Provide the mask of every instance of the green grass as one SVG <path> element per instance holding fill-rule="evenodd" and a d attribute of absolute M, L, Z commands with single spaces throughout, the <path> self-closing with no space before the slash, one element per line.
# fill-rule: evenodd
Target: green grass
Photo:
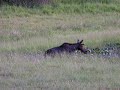
<path fill-rule="evenodd" d="M 102 46 L 109 42 L 114 43 L 119 43 L 120 41 L 120 23 L 119 25 L 120 19 L 120 15 L 119 13 L 115 13 L 95 14 L 90 14 L 86 13 L 88 14 L 83 14 L 81 15 L 77 14 L 65 15 L 67 14 L 53 15 L 46 15 L 38 16 L 40 15 L 35 15 L 28 17 L 20 17 L 16 16 L 7 18 L 8 17 L 1 17 L 0 21 L 1 26 L 0 27 L 1 32 L 0 33 L 0 44 L 1 42 L 0 52 L 7 51 L 26 52 L 37 52 L 44 51 L 49 48 L 60 45 L 61 44 L 65 42 L 75 43 L 77 40 L 78 39 L 84 39 L 84 42 L 87 47 L 91 47 L 93 48 Z"/>
<path fill-rule="evenodd" d="M 82 2 L 82 4 L 87 3 L 104 3 L 108 4 L 113 3 L 120 3 L 120 1 L 118 0 L 52 0 L 56 3 L 60 3 L 69 4 L 67 3 L 72 4 L 73 3 L 77 4 L 81 4 Z"/>
<path fill-rule="evenodd" d="M 92 4 L 90 0 L 86 0 L 88 3 L 80 4 L 76 4 L 77 2 L 70 4 L 65 4 L 65 0 L 62 4 L 62 0 L 61 0 L 61 4 L 50 6 L 51 5 L 31 8 L 19 7 L 14 6 L 4 5 L 0 8 L 0 90 L 7 90 L 13 89 L 17 90 L 20 89 L 31 90 L 35 89 L 56 90 L 103 90 L 109 89 L 112 90 L 116 90 L 120 88 L 120 72 L 119 70 L 120 66 L 120 62 L 119 58 L 110 58 L 110 59 L 89 55 L 84 55 L 80 54 L 76 55 L 64 55 L 61 59 L 58 55 L 54 58 L 43 58 L 43 54 L 40 53 L 50 48 L 60 45 L 65 42 L 73 43 L 77 42 L 77 39 L 83 39 L 86 46 L 90 48 L 102 47 L 109 43 L 120 43 L 120 8 L 119 4 L 114 3 L 110 0 L 110 3 L 93 3 Z M 119 2 L 118 0 L 115 1 Z"/>
<path fill-rule="evenodd" d="M 98 3 L 87 3 L 83 4 L 65 4 L 49 5 L 45 5 L 31 8 L 27 8 L 19 6 L 20 7 L 15 6 L 3 5 L 0 7 L 0 17 L 12 17 L 16 16 L 21 17 L 27 17 L 35 15 L 46 15 L 61 14 L 78 14 L 89 13 L 93 14 L 98 13 L 105 13 L 114 12 L 119 13 L 120 11 L 120 5 L 118 4 L 110 3 L 112 4 Z"/>

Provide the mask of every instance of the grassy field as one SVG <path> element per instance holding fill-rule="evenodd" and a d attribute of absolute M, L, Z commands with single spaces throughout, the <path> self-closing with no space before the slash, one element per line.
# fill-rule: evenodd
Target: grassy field
<path fill-rule="evenodd" d="M 96 4 L 92 4 L 88 3 L 81 9 L 82 6 L 74 4 L 72 5 L 67 4 L 67 5 L 60 4 L 59 8 L 54 8 L 50 6 L 46 6 L 37 8 L 30 8 L 11 6 L 4 6 L 0 7 L 0 90 L 17 90 L 21 89 L 30 90 L 36 89 L 35 90 L 77 90 L 119 90 L 120 88 L 120 58 L 100 58 L 96 56 L 88 55 L 72 55 L 74 56 L 64 55 L 61 59 L 60 57 L 50 58 L 44 59 L 41 53 L 49 48 L 57 46 L 65 42 L 74 43 L 79 39 L 83 39 L 86 47 L 92 48 L 101 47 L 108 43 L 120 43 L 120 5 L 112 3 L 108 4 L 102 4 L 100 3 Z M 70 10 L 67 9 L 71 6 Z"/>
<path fill-rule="evenodd" d="M 120 78 L 119 73 L 120 75 L 119 67 L 120 69 L 120 63 L 119 59 L 109 59 L 109 60 L 101 58 L 94 57 L 88 56 L 72 56 L 61 58 L 57 57 L 52 59 L 42 59 L 34 58 L 34 60 L 31 60 L 25 57 L 21 56 L 17 54 L 11 55 L 7 55 L 3 54 L 5 55 L 1 55 L 0 60 L 0 79 L 1 77 L 0 84 L 1 90 L 17 90 L 21 89 L 30 90 L 36 89 L 35 90 L 74 90 L 74 89 L 79 90 L 105 90 L 110 89 L 115 90 L 120 88 Z"/>
<path fill-rule="evenodd" d="M 30 52 L 37 51 L 35 52 L 42 51 L 43 51 L 49 48 L 63 43 L 64 42 L 73 42 L 73 43 L 77 41 L 77 39 L 84 39 L 84 43 L 89 47 L 98 47 L 108 42 L 109 43 L 110 42 L 114 43 L 115 42 L 120 42 L 120 29 L 119 31 L 120 26 L 119 21 L 120 23 L 120 17 L 119 13 L 108 13 L 106 14 L 86 14 L 78 15 L 80 14 L 70 15 L 48 15 L 40 16 L 36 15 L 29 17 L 18 17 L 4 18 L 0 18 L 0 30 L 1 28 L 0 37 L 1 37 L 0 40 L 1 44 L 0 51 L 21 51 Z"/>

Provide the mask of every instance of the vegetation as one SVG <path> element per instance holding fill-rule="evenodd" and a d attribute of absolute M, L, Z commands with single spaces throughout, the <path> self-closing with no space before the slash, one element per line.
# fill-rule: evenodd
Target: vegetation
<path fill-rule="evenodd" d="M 50 5 L 46 5 L 30 8 L 28 8 L 20 6 L 19 7 L 15 6 L 9 6 L 3 5 L 0 9 L 0 17 L 7 16 L 7 17 L 16 16 L 22 17 L 24 16 L 26 17 L 34 15 L 46 15 L 61 14 L 77 14 L 92 13 L 90 14 L 105 13 L 114 12 L 119 13 L 120 11 L 120 5 L 118 4 L 111 4 L 113 3 L 109 4 L 95 3 L 76 4 L 72 3 L 74 4 L 66 4 Z"/>
<path fill-rule="evenodd" d="M 118 0 L 1 0 L 1 2 L 7 2 L 8 4 L 20 6 L 19 5 L 25 6 L 26 4 L 27 7 L 31 6 L 29 7 L 36 5 L 49 4 L 60 4 L 58 3 L 67 4 L 78 4 L 91 3 L 103 3 L 101 4 L 106 3 L 106 4 L 115 3 L 115 4 L 118 3 L 116 4 L 120 3 L 120 1 Z"/>
<path fill-rule="evenodd" d="M 93 90 L 101 89 L 103 90 L 107 88 L 108 89 L 119 89 L 120 87 L 120 80 L 119 76 L 120 72 L 119 71 L 120 65 L 120 61 L 116 59 L 105 59 L 96 57 L 86 56 L 68 56 L 70 57 L 64 56 L 64 58 L 55 57 L 57 58 L 45 59 L 45 60 L 35 56 L 34 57 L 24 56 L 17 54 L 3 56 L 6 54 L 0 56 L 0 69 L 1 67 L 0 76 L 1 78 L 0 83 L 0 87 L 3 89 L 26 89 L 24 90 L 40 89 L 51 90 L 55 89 L 65 90 L 63 89 L 74 90 L 72 89 Z M 33 57 L 35 59 L 30 59 Z"/>
<path fill-rule="evenodd" d="M 120 64 L 120 58 L 113 57 L 109 58 L 97 57 L 99 56 L 77 54 L 73 55 L 63 55 L 61 59 L 58 55 L 54 58 L 43 58 L 43 52 L 49 48 L 57 46 L 65 42 L 73 43 L 77 42 L 77 39 L 83 39 L 86 47 L 91 48 L 95 48 L 96 50 L 110 43 L 112 45 L 118 43 L 120 45 L 120 2 L 119 0 L 54 0 L 52 4 L 29 7 L 29 8 L 21 6 L 7 5 L 5 4 L 0 7 L 0 79 L 1 77 L 0 84 L 0 88 L 5 90 L 8 89 L 27 89 L 31 90 L 36 89 L 54 90 L 58 89 L 63 90 L 65 89 L 72 90 L 76 89 L 81 90 L 95 90 L 99 89 L 100 90 L 111 89 L 116 90 L 120 88 L 120 82 L 119 78 L 120 70 L 119 72 Z"/>
<path fill-rule="evenodd" d="M 62 44 L 64 42 L 73 42 L 73 43 L 77 41 L 77 39 L 84 39 L 86 46 L 94 48 L 97 47 L 99 47 L 107 43 L 119 43 L 120 40 L 119 21 L 120 16 L 119 13 L 107 13 L 105 14 L 84 14 L 80 15 L 76 14 L 72 15 L 62 15 L 64 14 L 58 15 L 46 15 L 42 16 L 36 15 L 28 17 L 20 17 L 16 16 L 12 17 L 1 17 L 1 27 L 0 40 L 1 44 L 0 51 L 2 52 L 7 50 L 8 51 L 14 51 L 35 52 L 44 51 L 49 48 L 52 47 Z"/>

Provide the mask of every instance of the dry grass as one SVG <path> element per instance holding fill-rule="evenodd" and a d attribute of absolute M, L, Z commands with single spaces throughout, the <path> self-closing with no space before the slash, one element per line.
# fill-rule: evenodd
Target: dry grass
<path fill-rule="evenodd" d="M 94 14 L 96 15 L 91 14 L 75 15 L 65 15 L 41 16 L 26 17 L 20 18 L 22 17 L 6 18 L 1 18 L 0 21 L 0 39 L 1 45 L 0 50 L 3 51 L 15 50 L 16 51 L 31 51 L 29 52 L 36 51 L 43 51 L 47 48 L 49 48 L 60 44 L 64 42 L 76 42 L 77 39 L 83 39 L 85 40 L 85 44 L 90 47 L 96 47 L 101 45 L 105 43 L 104 42 L 108 41 L 109 42 L 119 42 L 120 31 L 119 27 L 120 18 L 119 20 L 120 15 L 115 13 L 109 13 L 107 14 L 102 14 L 104 15 L 98 14 Z M 58 41 L 59 39 L 59 43 Z"/>
<path fill-rule="evenodd" d="M 76 42 L 78 38 L 83 39 L 86 46 L 91 47 L 97 47 L 105 43 L 110 42 L 115 43 L 120 41 L 120 14 L 112 13 L 106 14 L 97 14 L 67 15 L 63 15 L 41 16 L 37 16 L 39 15 L 28 17 L 18 17 L 0 18 L 0 90 L 8 90 L 12 89 L 16 90 L 21 89 L 31 90 L 35 89 L 41 90 L 39 89 L 48 90 L 57 90 L 55 89 L 64 90 L 97 90 L 120 89 L 120 78 L 119 73 L 120 75 L 119 67 L 120 69 L 120 63 L 119 58 L 110 58 L 112 59 L 99 58 L 95 56 L 87 55 L 79 55 L 71 56 L 63 55 L 62 59 L 61 57 L 49 58 L 45 59 L 41 54 L 36 53 L 44 51 L 47 49 L 61 44 L 64 42 Z M 25 54 L 22 52 L 29 52 L 29 54 Z M 9 53 L 13 51 L 16 53 Z"/>
<path fill-rule="evenodd" d="M 108 90 L 105 88 L 114 89 L 119 89 L 120 87 L 120 82 L 119 78 L 120 70 L 119 72 L 120 64 L 119 60 L 118 60 L 114 58 L 109 60 L 110 59 L 99 58 L 91 56 L 68 56 L 70 57 L 65 56 L 62 58 L 57 57 L 55 58 L 50 58 L 46 59 L 34 57 L 34 58 L 30 60 L 29 56 L 25 56 L 18 54 L 0 54 L 0 76 L 1 80 L 0 81 L 0 85 L 1 89 L 13 89 L 17 90 L 19 89 L 23 89 L 27 90 L 27 89 L 31 90 L 36 89 L 55 90 L 57 89 L 64 90 L 62 89 L 75 90 L 73 89 L 81 90 L 79 89 L 86 90 L 99 90 L 97 89 L 101 88 L 101 90 Z"/>

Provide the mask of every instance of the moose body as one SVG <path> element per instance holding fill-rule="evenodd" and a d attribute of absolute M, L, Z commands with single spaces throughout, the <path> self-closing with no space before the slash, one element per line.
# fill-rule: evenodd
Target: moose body
<path fill-rule="evenodd" d="M 79 43 L 79 41 L 76 43 L 70 44 L 72 43 L 64 43 L 61 45 L 60 46 L 49 49 L 46 51 L 45 52 L 45 58 L 48 54 L 48 56 L 55 56 L 56 54 L 60 55 L 64 53 L 68 53 L 69 54 L 73 53 L 78 50 L 79 50 L 83 53 L 86 54 L 87 53 L 87 49 L 86 49 L 82 46 L 85 44 L 82 44 L 83 40 L 82 39 Z"/>

